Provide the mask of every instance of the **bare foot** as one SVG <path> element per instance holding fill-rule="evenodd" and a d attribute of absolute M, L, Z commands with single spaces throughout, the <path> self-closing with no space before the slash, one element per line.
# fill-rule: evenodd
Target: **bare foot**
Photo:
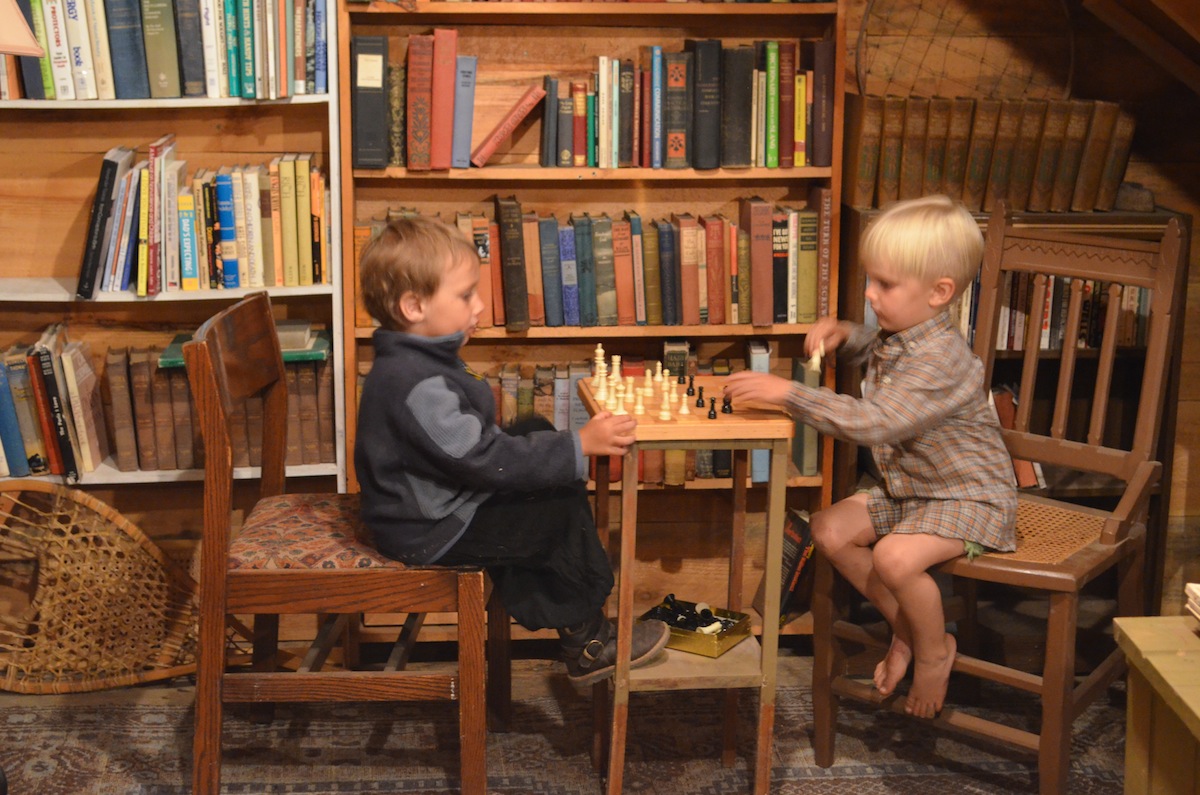
<path fill-rule="evenodd" d="M 892 695 L 896 686 L 903 678 L 912 659 L 912 651 L 908 644 L 894 634 L 890 646 L 884 658 L 877 664 L 874 674 L 874 684 L 877 691 L 884 696 Z"/>
<path fill-rule="evenodd" d="M 905 709 L 906 713 L 917 717 L 934 718 L 942 708 L 948 687 L 948 682 L 956 652 L 956 640 L 951 634 L 945 633 L 945 656 L 924 660 L 916 658 L 914 666 L 913 682 L 908 694 Z"/>

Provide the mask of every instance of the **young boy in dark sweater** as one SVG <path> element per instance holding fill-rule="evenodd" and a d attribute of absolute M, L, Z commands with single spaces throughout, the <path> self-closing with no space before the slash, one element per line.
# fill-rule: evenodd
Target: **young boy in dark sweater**
<path fill-rule="evenodd" d="M 362 492 L 362 515 L 382 553 L 411 564 L 481 565 L 487 568 L 505 608 L 526 629 L 556 628 L 569 678 L 577 684 L 589 684 L 612 674 L 615 668 L 616 632 L 602 610 L 614 582 L 607 556 L 599 541 L 584 483 L 589 455 L 623 455 L 634 439 L 635 419 L 602 411 L 577 431 L 558 431 L 539 417 L 504 431 L 497 426 L 494 396 L 488 384 L 469 370 L 458 354 L 475 329 L 484 304 L 478 293 L 480 263 L 474 245 L 458 231 L 435 219 L 416 217 L 392 222 L 363 252 L 359 268 L 362 295 L 367 310 L 381 325 L 372 338 L 376 357 L 362 388 L 354 462 Z M 660 621 L 635 623 L 631 664 L 633 668 L 650 662 L 666 645 L 670 629 Z"/>

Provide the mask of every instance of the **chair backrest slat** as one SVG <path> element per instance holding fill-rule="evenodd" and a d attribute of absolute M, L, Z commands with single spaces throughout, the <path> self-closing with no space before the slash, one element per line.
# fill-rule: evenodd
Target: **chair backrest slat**
<path fill-rule="evenodd" d="M 1061 351 L 1060 369 L 1057 389 L 1054 400 L 1053 416 L 1051 426 L 1051 437 L 1057 439 L 1064 439 L 1070 403 L 1069 397 L 1074 383 L 1076 363 L 1076 354 L 1083 301 L 1083 279 L 1072 279 L 1069 285 L 1069 303 L 1064 328 Z"/>

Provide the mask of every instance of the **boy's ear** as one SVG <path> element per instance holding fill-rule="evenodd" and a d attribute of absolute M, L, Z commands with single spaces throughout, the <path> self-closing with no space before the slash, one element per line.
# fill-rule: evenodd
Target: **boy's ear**
<path fill-rule="evenodd" d="M 954 299 L 956 292 L 956 287 L 954 281 L 947 277 L 943 277 L 936 280 L 932 286 L 930 293 L 930 305 L 936 308 L 940 308 L 946 306 Z"/>
<path fill-rule="evenodd" d="M 398 309 L 405 322 L 410 325 L 423 319 L 424 313 L 424 305 L 420 298 L 412 291 L 407 291 L 401 295 L 398 304 Z"/>

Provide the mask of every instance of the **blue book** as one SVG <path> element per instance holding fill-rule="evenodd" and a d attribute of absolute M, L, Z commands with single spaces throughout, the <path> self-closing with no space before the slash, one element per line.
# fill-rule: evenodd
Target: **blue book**
<path fill-rule="evenodd" d="M 131 281 L 135 280 L 137 257 L 137 239 L 139 235 L 139 216 L 141 200 L 141 194 L 136 185 L 132 183 L 129 189 L 133 191 L 131 212 L 132 216 L 131 228 L 127 232 L 130 239 L 125 252 L 125 257 L 120 268 L 120 284 L 119 291 L 128 291 Z"/>
<path fill-rule="evenodd" d="M 140 5 L 139 0 L 104 0 L 114 81 L 114 90 L 117 99 L 146 99 L 150 97 L 150 89 Z"/>
<path fill-rule="evenodd" d="M 579 289 L 580 321 L 581 326 L 598 326 L 598 318 L 592 238 L 592 219 L 586 215 L 571 220 L 575 236 L 575 248 Z"/>
<path fill-rule="evenodd" d="M 651 95 L 650 112 L 651 116 L 650 135 L 651 164 L 652 168 L 663 168 L 664 94 L 663 55 L 661 46 L 651 46 Z"/>
<path fill-rule="evenodd" d="M 672 222 L 665 220 L 655 222 L 659 235 L 660 280 L 661 285 L 663 325 L 681 325 L 681 320 L 677 298 L 678 270 L 676 251 L 676 232 Z"/>
<path fill-rule="evenodd" d="M 769 372 L 770 349 L 766 341 L 756 340 L 747 341 L 746 352 L 746 361 L 747 369 L 756 372 Z M 764 483 L 769 480 L 770 470 L 770 451 L 766 449 L 756 449 L 751 451 L 750 461 L 751 483 Z"/>
<path fill-rule="evenodd" d="M 558 138 L 558 81 L 556 77 L 546 74 L 543 79 L 543 88 L 545 92 L 539 159 L 541 167 L 553 167 L 557 165 Z"/>
<path fill-rule="evenodd" d="M 23 477 L 31 475 L 25 446 L 21 432 L 14 402 L 8 381 L 8 372 L 5 363 L 0 360 L 0 439 L 11 477 Z"/>
<path fill-rule="evenodd" d="M 580 307 L 577 264 L 575 250 L 575 233 L 570 225 L 565 224 L 558 227 L 558 236 L 562 281 L 562 295 L 564 324 L 570 326 L 580 326 Z"/>
<path fill-rule="evenodd" d="M 470 160 L 475 90 L 477 67 L 477 56 L 459 55 L 456 58 L 456 75 L 452 140 L 451 166 L 457 168 L 470 168 Z"/>
<path fill-rule="evenodd" d="M 315 0 L 313 15 L 315 32 L 314 41 L 314 93 L 323 94 L 328 92 L 328 67 L 327 63 L 328 53 L 327 26 L 327 0 Z"/>
<path fill-rule="evenodd" d="M 546 326 L 564 326 L 561 266 L 558 238 L 558 221 L 552 216 L 538 218 L 538 220 L 544 301 Z"/>
<path fill-rule="evenodd" d="M 226 167 L 214 178 L 214 186 L 216 194 L 218 218 L 220 226 L 220 244 L 223 266 L 223 286 L 228 289 L 234 289 L 240 287 L 238 271 L 238 255 L 232 177 Z"/>
<path fill-rule="evenodd" d="M 206 96 L 206 84 L 201 27 L 201 16 L 199 0 L 174 0 L 173 4 L 175 17 L 181 87 L 182 96 Z"/>

